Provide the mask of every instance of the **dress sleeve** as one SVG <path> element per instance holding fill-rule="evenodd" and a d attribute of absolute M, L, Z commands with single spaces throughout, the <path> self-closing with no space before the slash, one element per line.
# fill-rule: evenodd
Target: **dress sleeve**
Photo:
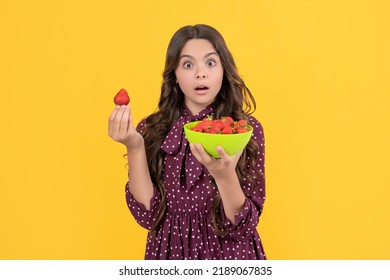
<path fill-rule="evenodd" d="M 134 197 L 130 191 L 129 186 L 129 182 L 127 182 L 125 188 L 125 194 L 127 205 L 130 211 L 139 225 L 149 230 L 151 229 L 154 223 L 155 218 L 158 207 L 161 200 L 160 194 L 155 186 L 153 186 L 153 195 L 150 202 L 150 208 L 148 211 L 145 206 L 145 205 L 137 201 Z M 137 125 L 136 130 L 141 133 L 145 125 L 145 120 L 143 120 Z"/>
<path fill-rule="evenodd" d="M 127 183 L 125 188 L 125 192 L 127 205 L 130 211 L 139 225 L 140 225 L 148 230 L 150 230 L 154 224 L 156 211 L 161 200 L 158 191 L 154 186 L 153 198 L 152 196 L 150 203 L 150 208 L 148 211 L 145 207 L 145 205 L 139 202 L 134 198 L 129 189 L 129 184 Z"/>
<path fill-rule="evenodd" d="M 254 127 L 252 138 L 259 146 L 258 156 L 256 166 L 260 171 L 262 175 L 260 178 L 256 178 L 256 185 L 252 186 L 250 182 L 244 178 L 241 184 L 246 197 L 242 211 L 235 215 L 235 223 L 234 226 L 226 216 L 223 210 L 223 206 L 221 205 L 222 218 L 226 227 L 229 231 L 230 238 L 231 237 L 238 240 L 244 240 L 250 238 L 255 234 L 261 212 L 262 214 L 265 198 L 265 145 L 263 129 L 259 121 L 252 117 L 251 116 L 249 123 Z M 248 162 L 251 158 L 247 158 Z"/>

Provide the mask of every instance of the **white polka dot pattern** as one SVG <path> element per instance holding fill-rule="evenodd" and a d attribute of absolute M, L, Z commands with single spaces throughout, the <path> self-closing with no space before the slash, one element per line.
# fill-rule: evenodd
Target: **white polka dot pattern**
<path fill-rule="evenodd" d="M 166 185 L 167 214 L 163 223 L 156 235 L 148 234 L 145 259 L 262 259 L 266 258 L 260 238 L 256 229 L 263 208 L 265 197 L 265 177 L 256 178 L 257 186 L 251 186 L 248 180 L 243 180 L 241 184 L 246 196 L 246 200 L 243 210 L 235 216 L 235 226 L 227 219 L 221 205 L 222 218 L 229 232 L 228 236 L 223 238 L 216 235 L 211 226 L 210 214 L 212 202 L 218 191 L 210 174 L 194 157 L 190 157 L 189 147 L 183 148 L 182 125 L 178 125 L 182 118 L 173 126 L 162 147 L 166 151 L 164 180 Z M 129 209 L 138 223 L 146 229 L 150 229 L 153 224 L 153 218 L 160 199 L 159 194 L 155 188 L 151 204 L 151 208 L 148 212 L 143 205 L 137 202 L 131 194 L 126 184 L 126 198 Z M 254 128 L 252 137 L 260 146 L 257 166 L 264 174 L 264 138 L 262 125 L 252 116 L 249 121 Z M 210 113 L 211 108 L 206 108 L 199 114 L 206 114 Z M 138 125 L 137 130 L 143 130 L 144 120 Z M 181 130 L 176 129 L 181 126 Z"/>

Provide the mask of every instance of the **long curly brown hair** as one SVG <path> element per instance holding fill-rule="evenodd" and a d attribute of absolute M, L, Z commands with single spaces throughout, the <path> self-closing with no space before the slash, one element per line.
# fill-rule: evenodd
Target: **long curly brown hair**
<path fill-rule="evenodd" d="M 183 111 L 184 101 L 184 95 L 176 81 L 175 70 L 178 65 L 182 49 L 189 39 L 206 39 L 212 44 L 219 56 L 222 64 L 224 73 L 222 85 L 214 103 L 215 107 L 214 118 L 220 118 L 224 116 L 230 116 L 234 119 L 247 119 L 256 110 L 256 103 L 251 93 L 238 74 L 235 62 L 221 34 L 215 28 L 202 24 L 191 26 L 185 26 L 179 29 L 172 37 L 167 49 L 165 66 L 158 109 L 152 114 L 146 118 L 146 125 L 142 133 L 144 140 L 148 163 L 152 181 L 158 189 L 161 196 L 161 200 L 156 213 L 155 222 L 151 230 L 154 234 L 158 229 L 164 218 L 166 211 L 166 191 L 163 178 L 165 153 L 160 148 L 173 123 L 178 120 Z M 259 147 L 254 141 L 250 140 L 237 164 L 236 171 L 241 182 L 244 177 L 249 181 L 251 186 L 255 185 L 255 179 L 262 176 L 256 168 L 256 161 Z M 223 224 L 220 211 L 221 207 L 221 199 L 218 193 L 213 201 L 211 216 L 212 226 L 217 235 L 224 236 L 228 233 Z M 251 159 L 248 163 L 247 158 Z"/>

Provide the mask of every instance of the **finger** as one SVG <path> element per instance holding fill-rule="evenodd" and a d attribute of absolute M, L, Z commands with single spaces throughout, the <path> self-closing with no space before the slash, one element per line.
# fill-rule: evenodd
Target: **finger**
<path fill-rule="evenodd" d="M 200 156 L 203 162 L 206 164 L 212 161 L 213 160 L 215 159 L 211 157 L 205 150 L 201 144 L 197 144 L 195 145 Z"/>
<path fill-rule="evenodd" d="M 134 128 L 132 124 L 132 114 L 131 107 L 128 105 L 127 104 L 129 115 L 129 126 L 132 128 Z"/>
<path fill-rule="evenodd" d="M 127 130 L 127 124 L 125 114 L 126 110 L 125 106 L 119 106 L 117 115 L 116 116 L 114 120 L 114 135 L 115 139 L 120 140 L 118 139 L 123 139 L 126 134 Z"/>
<path fill-rule="evenodd" d="M 123 106 L 119 106 L 117 114 L 115 117 L 114 122 L 116 124 L 115 127 L 117 128 L 117 132 L 120 132 L 122 128 L 122 120 L 124 113 L 124 108 Z"/>
<path fill-rule="evenodd" d="M 192 153 L 198 161 L 202 163 L 202 157 L 201 157 L 197 148 L 192 142 L 190 145 L 190 149 Z"/>
<path fill-rule="evenodd" d="M 232 157 L 234 162 L 235 162 L 236 166 L 240 158 L 243 153 L 244 150 L 242 149 L 241 151 L 236 154 Z"/>
<path fill-rule="evenodd" d="M 116 106 L 111 113 L 109 117 L 109 122 L 113 121 L 114 120 L 119 108 L 119 106 Z"/>
<path fill-rule="evenodd" d="M 119 130 L 119 124 L 115 121 L 117 117 L 119 110 L 120 107 L 118 106 L 116 106 L 114 110 L 111 113 L 109 119 L 108 130 L 108 134 L 111 136 Z"/>
<path fill-rule="evenodd" d="M 223 148 L 222 146 L 217 146 L 216 149 L 218 153 L 219 154 L 222 161 L 227 162 L 225 161 L 229 160 L 229 156 Z"/>
<path fill-rule="evenodd" d="M 124 106 L 123 109 L 123 113 L 120 122 L 120 132 L 123 134 L 127 133 L 129 128 L 129 110 L 128 106 Z"/>

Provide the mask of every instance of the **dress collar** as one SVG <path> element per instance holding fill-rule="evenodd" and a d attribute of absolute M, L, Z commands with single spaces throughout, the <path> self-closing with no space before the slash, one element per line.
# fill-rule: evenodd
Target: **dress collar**
<path fill-rule="evenodd" d="M 184 126 L 186 123 L 200 120 L 208 116 L 212 116 L 214 111 L 214 104 L 211 104 L 193 116 L 187 106 L 183 106 L 183 112 L 181 116 L 173 125 L 162 144 L 161 148 L 167 155 L 166 159 L 168 166 L 173 164 L 177 166 L 174 170 L 174 177 L 179 179 L 183 168 L 185 172 L 186 187 L 190 188 L 201 175 L 204 167 L 192 154 L 189 148 L 188 141 L 184 132 Z"/>
<path fill-rule="evenodd" d="M 180 150 L 182 143 L 187 141 L 184 131 L 184 125 L 189 122 L 198 121 L 206 117 L 213 115 L 213 104 L 210 104 L 195 115 L 193 116 L 190 111 L 186 105 L 183 106 L 183 112 L 180 118 L 173 124 L 164 141 L 161 147 L 163 151 L 167 153 L 172 155 L 177 154 Z"/>

